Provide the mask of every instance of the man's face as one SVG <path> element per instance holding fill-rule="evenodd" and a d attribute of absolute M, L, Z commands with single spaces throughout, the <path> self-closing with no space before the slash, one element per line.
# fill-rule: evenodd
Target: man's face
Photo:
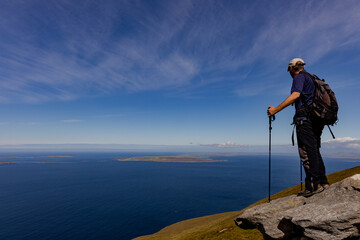
<path fill-rule="evenodd" d="M 295 72 L 293 68 L 294 67 L 289 66 L 288 69 L 289 72 L 292 78 L 294 78 L 295 74 Z"/>

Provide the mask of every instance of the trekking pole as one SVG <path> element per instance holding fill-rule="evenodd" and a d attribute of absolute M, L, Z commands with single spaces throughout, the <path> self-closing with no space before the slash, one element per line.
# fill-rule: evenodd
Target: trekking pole
<path fill-rule="evenodd" d="M 303 180 L 302 173 L 302 161 L 300 157 L 300 183 L 301 191 L 303 190 L 302 187 L 302 178 Z M 294 126 L 292 136 L 292 143 L 293 147 L 295 145 L 294 136 L 294 132 L 296 125 L 295 123 Z"/>
<path fill-rule="evenodd" d="M 300 187 L 301 185 L 301 192 L 303 189 L 302 183 L 303 185 L 302 181 L 303 177 L 302 176 L 302 162 L 300 158 L 300 178 L 301 182 Z"/>
<path fill-rule="evenodd" d="M 275 119 L 275 115 L 271 115 L 273 116 L 269 116 L 269 189 L 268 202 L 272 201 L 271 200 L 270 198 L 271 194 L 271 132 L 272 128 L 271 124 Z"/>

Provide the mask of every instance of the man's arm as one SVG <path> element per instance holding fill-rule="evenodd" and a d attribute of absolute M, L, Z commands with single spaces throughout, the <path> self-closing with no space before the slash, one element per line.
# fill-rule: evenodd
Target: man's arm
<path fill-rule="evenodd" d="M 276 114 L 278 112 L 279 112 L 288 106 L 293 103 L 300 97 L 300 93 L 298 92 L 294 92 L 286 98 L 280 105 L 276 107 L 270 106 L 268 108 L 268 116 L 269 116 Z"/>

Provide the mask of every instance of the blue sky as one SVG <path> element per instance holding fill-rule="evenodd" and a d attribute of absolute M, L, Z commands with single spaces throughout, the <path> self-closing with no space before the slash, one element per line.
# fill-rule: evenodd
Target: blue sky
<path fill-rule="evenodd" d="M 0 125 L 1 131 L 0 144 L 71 143 L 188 145 L 202 145 L 240 147 L 244 145 L 266 145 L 268 140 L 268 121 L 266 110 L 269 105 L 277 106 L 289 93 L 292 80 L 286 70 L 288 62 L 295 57 L 302 57 L 306 62 L 308 71 L 326 79 L 335 91 L 340 107 L 339 122 L 334 131 L 340 142 L 346 140 L 356 141 L 360 139 L 360 107 L 360 85 L 357 71 L 360 60 L 360 1 L 352 1 L 220 1 L 73 1 L 16 0 L 0 2 Z M 290 144 L 291 129 L 290 123 L 295 109 L 289 107 L 278 114 L 273 131 L 273 144 Z M 331 139 L 327 129 L 323 136 L 324 141 Z"/>

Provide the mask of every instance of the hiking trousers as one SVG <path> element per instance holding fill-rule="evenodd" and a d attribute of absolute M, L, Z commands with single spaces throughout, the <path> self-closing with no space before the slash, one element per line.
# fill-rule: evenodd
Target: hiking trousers
<path fill-rule="evenodd" d="M 326 177 L 325 166 L 320 152 L 321 142 L 321 136 L 324 126 L 324 125 L 308 118 L 308 119 L 301 120 L 296 122 L 296 128 L 298 147 L 299 154 L 303 165 L 306 176 L 305 181 L 305 185 L 306 189 L 312 191 L 317 189 L 318 184 L 328 184 L 328 181 Z"/>

